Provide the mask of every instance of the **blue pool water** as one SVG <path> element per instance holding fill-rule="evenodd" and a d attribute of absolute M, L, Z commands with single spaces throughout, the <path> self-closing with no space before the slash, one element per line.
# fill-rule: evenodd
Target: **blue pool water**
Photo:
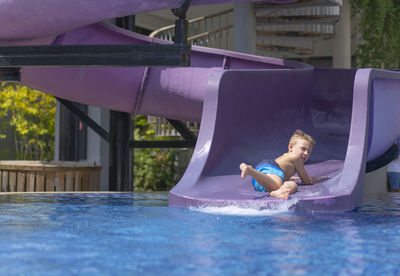
<path fill-rule="evenodd" d="M 168 193 L 136 193 L 132 194 L 33 194 L 0 196 L 0 275 L 7 275 L 386 275 L 400 275 L 400 194 L 385 194 L 368 197 L 360 208 L 351 212 L 317 213 L 296 213 L 284 210 L 270 211 L 261 211 L 231 207 L 221 208 L 167 208 Z"/>

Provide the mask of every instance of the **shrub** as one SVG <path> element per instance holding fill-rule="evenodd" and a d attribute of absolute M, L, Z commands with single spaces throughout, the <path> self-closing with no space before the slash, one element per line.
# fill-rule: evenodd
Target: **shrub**
<path fill-rule="evenodd" d="M 2 119 L 2 128 L 12 128 L 15 136 L 15 147 L 16 159 L 30 160 L 51 160 L 54 156 L 55 111 L 56 109 L 55 98 L 51 96 L 21 85 L 2 85 L 0 92 L 0 119 L 5 118 L 9 118 L 9 120 Z M 0 134 L 3 139 L 5 134 Z"/>
<path fill-rule="evenodd" d="M 161 191 L 170 190 L 177 182 L 180 177 L 177 171 L 177 161 L 178 149 L 154 149 L 144 148 L 142 149 L 134 149 L 134 191 Z M 135 121 L 134 140 L 156 140 L 154 126 L 148 124 L 145 116 L 140 115 L 136 117 Z M 173 138 L 164 137 L 162 138 L 156 138 L 165 140 Z"/>

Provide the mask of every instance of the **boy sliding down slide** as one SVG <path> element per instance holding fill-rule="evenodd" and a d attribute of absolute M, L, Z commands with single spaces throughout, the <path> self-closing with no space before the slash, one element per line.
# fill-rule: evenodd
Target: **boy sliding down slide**
<path fill-rule="evenodd" d="M 257 191 L 264 192 L 268 191 L 272 197 L 287 199 L 289 195 L 297 191 L 297 185 L 294 179 L 301 179 L 303 184 L 312 184 L 319 179 L 310 177 L 304 168 L 304 164 L 309 158 L 315 143 L 314 139 L 309 135 L 300 130 L 296 130 L 290 139 L 287 152 L 270 162 L 266 162 L 256 167 L 255 169 L 251 166 L 244 163 L 240 163 L 241 175 L 242 179 L 247 175 L 251 175 L 254 189 Z M 296 172 L 299 177 L 292 177 Z"/>

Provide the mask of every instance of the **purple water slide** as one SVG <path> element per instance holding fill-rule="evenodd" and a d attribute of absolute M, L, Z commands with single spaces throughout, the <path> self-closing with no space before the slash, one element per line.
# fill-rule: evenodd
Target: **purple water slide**
<path fill-rule="evenodd" d="M 306 168 L 312 176 L 325 176 L 327 180 L 313 185 L 299 186 L 298 192 L 290 196 L 297 203 L 292 206 L 297 210 L 352 210 L 362 202 L 366 162 L 382 155 L 398 140 L 400 132 L 400 111 L 397 106 L 400 102 L 400 74 L 396 72 L 368 69 L 353 70 L 337 69 L 298 69 L 294 70 L 228 70 L 216 73 L 210 78 L 206 91 L 201 128 L 194 154 L 185 175 L 170 193 L 170 206 L 224 206 L 228 205 L 255 206 L 262 208 L 275 208 L 284 200 L 269 197 L 267 193 L 261 193 L 253 190 L 250 179 L 240 179 L 238 169 L 240 161 L 255 165 L 263 159 L 274 159 L 278 155 L 287 151 L 288 139 L 295 129 L 302 129 L 315 137 L 317 144 Z"/>
<path fill-rule="evenodd" d="M 298 210 L 351 210 L 361 203 L 366 162 L 382 155 L 399 137 L 398 111 L 400 78 L 399 73 L 369 69 L 347 70 L 314 68 L 305 64 L 214 49 L 193 47 L 191 68 L 22 68 L 22 82 L 29 86 L 59 97 L 83 103 L 136 114 L 147 114 L 182 120 L 201 121 L 201 127 L 196 148 L 189 166 L 181 180 L 170 193 L 170 206 L 226 205 L 230 204 L 271 208 L 283 201 L 253 190 L 249 179 L 240 179 L 238 167 L 241 161 L 255 165 L 263 159 L 272 159 L 286 151 L 289 137 L 295 129 L 302 129 L 315 137 L 317 144 L 307 167 L 312 176 L 327 176 L 326 181 L 310 186 L 300 186 L 299 191 L 291 196 L 298 202 L 293 206 Z M 0 21 L 3 27 L 0 31 L 0 45 L 55 44 L 134 44 L 167 43 L 160 40 L 152 39 L 103 23 L 85 25 L 98 20 L 143 11 L 179 6 L 180 0 L 151 1 L 65 1 L 42 1 L 43 7 L 35 18 L 23 16 L 24 8 L 32 5 L 31 1 L 6 1 L 0 3 Z M 16 5 L 10 14 L 1 9 L 6 5 Z M 192 2 L 199 4 L 214 2 L 197 0 Z M 10 15 L 21 17 L 20 21 L 13 21 Z M 60 7 L 64 14 L 59 17 L 52 14 L 60 14 Z M 13 26 L 3 25 L 12 20 Z"/>

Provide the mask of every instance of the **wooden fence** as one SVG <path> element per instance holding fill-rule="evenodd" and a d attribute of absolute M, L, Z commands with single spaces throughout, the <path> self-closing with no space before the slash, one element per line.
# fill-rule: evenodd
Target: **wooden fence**
<path fill-rule="evenodd" d="M 83 162 L 52 161 L 48 162 L 38 161 L 0 161 L 0 182 L 1 192 L 52 192 L 75 191 L 100 191 L 100 180 L 101 166 Z"/>

